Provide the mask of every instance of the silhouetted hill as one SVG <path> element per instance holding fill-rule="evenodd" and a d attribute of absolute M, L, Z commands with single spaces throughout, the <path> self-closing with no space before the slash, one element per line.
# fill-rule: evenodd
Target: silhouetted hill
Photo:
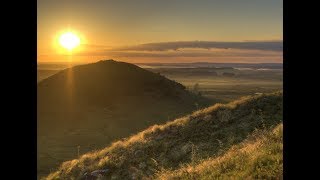
<path fill-rule="evenodd" d="M 78 103 L 88 103 L 91 105 L 98 105 L 102 106 L 111 104 L 117 100 L 119 96 L 139 96 L 151 93 L 157 94 L 157 97 L 162 98 L 170 98 L 181 99 L 185 95 L 184 86 L 178 83 L 172 81 L 164 77 L 138 67 L 132 64 L 122 62 L 118 62 L 111 60 L 106 61 L 100 61 L 96 63 L 76 66 L 62 71 L 54 75 L 39 83 L 38 86 L 40 104 L 43 102 L 47 103 L 48 101 L 55 104 L 59 102 L 66 102 L 70 93 Z"/>
<path fill-rule="evenodd" d="M 69 116 L 69 119 L 78 118 L 77 115 L 83 113 L 83 108 L 94 107 L 113 108 L 118 104 L 124 103 L 126 104 L 136 100 L 137 104 L 146 99 L 151 99 L 160 101 L 167 100 L 174 101 L 182 105 L 186 104 L 193 106 L 197 99 L 194 95 L 185 90 L 184 86 L 176 82 L 170 80 L 158 74 L 150 72 L 132 64 L 110 60 L 84 65 L 81 65 L 66 69 L 38 83 L 38 115 L 40 115 L 48 113 L 55 115 L 60 114 L 63 112 L 65 116 Z M 58 123 L 58 118 L 53 121 Z"/>
<path fill-rule="evenodd" d="M 94 149 L 102 147 L 113 140 L 128 136 L 132 133 L 139 131 L 153 124 L 164 122 L 170 119 L 189 113 L 197 108 L 207 106 L 210 102 L 206 99 L 187 91 L 183 85 L 168 79 L 160 75 L 141 68 L 132 64 L 110 60 L 95 63 L 75 66 L 61 71 L 45 79 L 38 83 L 38 152 L 39 174 L 47 173 L 52 168 L 63 161 L 77 157 L 77 146 L 81 146 L 81 153 L 87 152 Z"/>

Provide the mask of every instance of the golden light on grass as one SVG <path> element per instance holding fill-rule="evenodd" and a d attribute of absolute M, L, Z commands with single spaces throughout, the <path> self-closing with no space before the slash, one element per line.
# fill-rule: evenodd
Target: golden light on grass
<path fill-rule="evenodd" d="M 59 37 L 59 41 L 60 45 L 70 51 L 76 47 L 80 45 L 80 38 L 75 34 L 71 32 L 67 32 L 63 34 Z"/>

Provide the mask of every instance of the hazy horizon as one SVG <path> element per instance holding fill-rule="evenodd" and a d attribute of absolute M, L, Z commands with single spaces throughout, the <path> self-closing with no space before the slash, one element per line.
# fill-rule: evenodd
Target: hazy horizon
<path fill-rule="evenodd" d="M 238 62 L 240 63 L 234 62 L 216 62 L 200 61 L 196 61 L 194 62 L 145 62 L 131 63 L 134 64 L 206 64 L 204 63 L 211 64 L 283 64 L 282 60 L 281 62 L 270 63 L 268 62 L 254 62 L 250 63 L 246 62 Z M 122 62 L 126 62 L 124 61 L 123 61 L 115 59 L 99 59 L 101 60 L 97 60 L 90 62 L 83 62 L 79 61 L 75 62 L 61 61 L 58 60 L 54 61 L 43 61 L 37 62 L 38 66 L 40 64 L 80 64 L 95 63 L 99 61 L 108 60 L 113 60 Z"/>

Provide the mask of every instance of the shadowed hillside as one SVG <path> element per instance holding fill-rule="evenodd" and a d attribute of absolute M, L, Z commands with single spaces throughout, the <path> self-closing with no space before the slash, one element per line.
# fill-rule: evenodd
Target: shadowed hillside
<path fill-rule="evenodd" d="M 190 100 L 190 93 L 186 92 L 184 86 L 159 75 L 143 69 L 132 64 L 110 60 L 85 65 L 81 65 L 61 71 L 58 73 L 42 81 L 38 85 L 38 111 L 40 116 L 44 113 L 49 113 L 53 115 L 58 114 L 62 112 L 71 116 L 75 114 L 82 113 L 82 108 L 91 107 L 98 107 L 111 108 L 120 103 L 128 103 L 128 98 L 136 98 L 134 97 L 150 99 L 149 97 L 159 100 L 166 99 L 179 102 L 183 104 L 186 101 Z M 58 119 L 55 119 L 54 123 L 58 123 Z M 81 110 L 77 112 L 80 108 Z"/>
<path fill-rule="evenodd" d="M 154 125 L 143 131 L 126 139 L 116 142 L 102 150 L 88 153 L 77 159 L 63 163 L 58 170 L 50 174 L 46 179 L 82 179 L 86 173 L 102 169 L 107 169 L 106 179 L 138 179 L 163 177 L 163 172 L 170 176 L 170 171 L 178 170 L 184 167 L 183 164 L 196 164 L 208 158 L 216 158 L 223 155 L 233 146 L 243 142 L 250 135 L 260 129 L 268 131 L 282 122 L 282 93 L 274 93 L 248 97 L 226 104 L 217 104 L 208 108 L 194 112 L 193 114 L 180 118 L 162 125 Z"/>
<path fill-rule="evenodd" d="M 185 95 L 184 88 L 181 84 L 172 81 L 165 78 L 164 77 L 138 67 L 132 64 L 110 60 L 85 65 L 81 65 L 61 71 L 38 84 L 39 99 L 39 103 L 53 103 L 52 106 L 63 104 L 68 102 L 69 95 L 71 95 L 74 101 L 69 103 L 78 103 L 81 105 L 85 105 L 106 106 L 115 103 L 120 96 L 138 96 L 145 95 L 152 92 L 162 98 L 166 97 L 169 98 L 181 99 Z"/>
<path fill-rule="evenodd" d="M 127 63 L 110 60 L 84 65 L 80 65 L 60 71 L 38 83 L 38 174 L 44 175 L 64 161 L 72 159 L 91 150 L 104 147 L 113 140 L 125 137 L 157 123 L 162 123 L 170 119 L 187 114 L 198 108 L 204 107 L 210 104 L 209 100 L 186 91 L 184 86 L 176 82 L 170 80 L 158 74 L 145 70 L 135 65 Z"/>

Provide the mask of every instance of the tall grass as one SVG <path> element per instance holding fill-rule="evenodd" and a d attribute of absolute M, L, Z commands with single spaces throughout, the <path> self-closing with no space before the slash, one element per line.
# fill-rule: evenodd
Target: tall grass
<path fill-rule="evenodd" d="M 84 173 L 99 169 L 109 169 L 111 173 L 106 178 L 117 179 L 136 179 L 153 178 L 158 174 L 166 170 L 174 171 L 185 170 L 185 164 L 191 164 L 196 170 L 199 162 L 209 158 L 216 158 L 224 154 L 235 145 L 242 142 L 253 133 L 260 129 L 268 130 L 273 128 L 277 125 L 282 122 L 282 92 L 246 97 L 228 104 L 217 104 L 211 107 L 197 111 L 190 115 L 175 120 L 162 125 L 154 125 L 143 131 L 124 140 L 115 142 L 110 146 L 102 150 L 89 153 L 83 155 L 77 159 L 63 163 L 58 170 L 50 174 L 46 179 L 81 179 Z M 263 159 L 260 163 L 266 163 Z M 231 170 L 233 165 L 229 163 Z M 248 165 L 242 167 L 252 167 Z M 257 168 L 255 172 L 260 171 Z"/>
<path fill-rule="evenodd" d="M 156 175 L 155 179 L 165 180 L 182 179 L 188 180 L 189 179 L 282 179 L 283 173 L 283 158 L 282 154 L 283 148 L 283 125 L 281 123 L 271 131 L 265 130 L 257 131 L 242 143 L 231 147 L 224 155 L 214 158 L 209 158 L 204 160 L 195 166 L 192 164 L 188 164 L 179 169 L 172 171 L 168 170 L 164 170 Z"/>

